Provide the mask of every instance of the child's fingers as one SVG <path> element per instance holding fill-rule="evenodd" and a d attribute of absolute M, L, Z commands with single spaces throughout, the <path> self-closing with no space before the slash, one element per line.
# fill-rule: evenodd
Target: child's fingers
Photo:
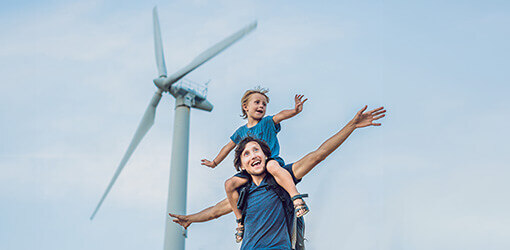
<path fill-rule="evenodd" d="M 301 102 L 304 103 L 309 99 L 307 97 L 306 99 Z"/>

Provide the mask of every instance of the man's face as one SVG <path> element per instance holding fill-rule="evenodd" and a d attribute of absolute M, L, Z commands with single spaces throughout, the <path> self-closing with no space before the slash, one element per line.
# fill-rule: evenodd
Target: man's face
<path fill-rule="evenodd" d="M 251 175 L 255 176 L 259 176 L 265 174 L 266 170 L 266 156 L 257 142 L 252 141 L 247 143 L 241 155 L 241 169 L 245 170 Z"/>

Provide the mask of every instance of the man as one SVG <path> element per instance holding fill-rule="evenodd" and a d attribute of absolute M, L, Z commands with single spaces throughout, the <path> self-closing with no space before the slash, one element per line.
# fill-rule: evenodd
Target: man
<path fill-rule="evenodd" d="M 243 212 L 246 216 L 244 223 L 246 229 L 241 249 L 291 249 L 290 224 L 285 212 L 285 206 L 276 193 L 268 187 L 270 175 L 266 171 L 267 158 L 271 155 L 267 146 L 264 142 L 252 138 L 248 138 L 240 143 L 236 149 L 234 163 L 251 176 L 252 180 L 247 185 L 247 198 Z M 298 182 L 316 166 L 340 146 L 355 129 L 370 126 L 380 126 L 380 123 L 373 122 L 385 116 L 386 111 L 382 107 L 366 112 L 367 107 L 365 105 L 345 127 L 327 140 L 316 150 L 308 154 L 293 164 L 289 164 L 283 167 L 293 176 L 295 182 Z M 186 228 L 193 222 L 205 222 L 219 217 L 233 211 L 230 205 L 226 199 L 213 206 L 192 215 L 169 215 L 175 219 L 173 221 Z"/>

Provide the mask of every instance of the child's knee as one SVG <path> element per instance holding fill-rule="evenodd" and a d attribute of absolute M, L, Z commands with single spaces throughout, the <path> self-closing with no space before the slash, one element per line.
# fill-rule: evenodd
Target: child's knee
<path fill-rule="evenodd" d="M 279 172 L 281 169 L 281 167 L 279 163 L 275 160 L 271 160 L 267 162 L 266 167 L 267 171 L 271 174 L 273 174 Z"/>
<path fill-rule="evenodd" d="M 228 192 L 232 192 L 247 182 L 247 179 L 246 179 L 239 177 L 234 176 L 225 181 L 225 190 Z"/>
<path fill-rule="evenodd" d="M 234 183 L 235 185 L 233 178 L 233 177 L 225 181 L 225 189 L 227 192 L 235 190 Z"/>

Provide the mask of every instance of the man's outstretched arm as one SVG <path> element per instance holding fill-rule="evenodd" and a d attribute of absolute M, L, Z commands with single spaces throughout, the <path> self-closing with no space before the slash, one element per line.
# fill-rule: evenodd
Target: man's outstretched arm
<path fill-rule="evenodd" d="M 308 154 L 293 164 L 292 169 L 294 174 L 297 179 L 301 179 L 317 165 L 338 148 L 349 136 L 355 129 L 370 126 L 380 126 L 380 123 L 375 123 L 373 122 L 385 116 L 384 113 L 387 111 L 382 107 L 366 112 L 367 106 L 366 106 L 358 112 L 352 120 L 337 133 L 324 142 L 318 149 Z"/>
<path fill-rule="evenodd" d="M 185 228 L 189 227 L 191 223 L 198 222 L 204 222 L 212 220 L 222 216 L 233 211 L 227 199 L 224 199 L 215 205 L 207 208 L 197 213 L 189 215 L 178 215 L 170 213 L 168 214 L 175 219 L 172 221 L 178 224 Z"/>

